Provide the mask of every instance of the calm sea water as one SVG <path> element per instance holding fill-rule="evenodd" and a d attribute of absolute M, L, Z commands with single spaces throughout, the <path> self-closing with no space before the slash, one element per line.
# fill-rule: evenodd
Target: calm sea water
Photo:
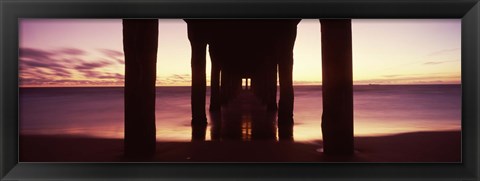
<path fill-rule="evenodd" d="M 354 120 L 355 136 L 385 135 L 408 132 L 440 130 L 461 130 L 461 85 L 366 85 L 364 86 L 354 86 Z M 123 88 L 21 88 L 19 104 L 20 118 L 20 134 L 62 134 L 88 136 L 107 138 L 123 138 L 124 118 Z M 156 99 L 156 114 L 157 140 L 170 141 L 191 141 L 190 112 L 190 87 L 158 87 Z M 321 128 L 322 102 L 321 86 L 295 86 L 294 129 L 294 140 L 299 141 L 308 141 L 317 140 L 322 138 Z M 209 129 L 207 128 L 206 140 L 210 139 Z M 208 94 L 206 107 L 208 108 Z"/>

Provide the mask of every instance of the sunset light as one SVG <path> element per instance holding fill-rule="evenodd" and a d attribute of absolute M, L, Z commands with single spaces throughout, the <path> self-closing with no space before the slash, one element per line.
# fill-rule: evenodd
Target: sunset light
<path fill-rule="evenodd" d="M 122 24 L 120 19 L 20 19 L 20 84 L 24 87 L 59 87 L 80 86 L 84 87 L 107 86 L 124 86 L 124 60 L 122 38 Z M 353 19 L 352 24 L 353 48 L 353 73 L 354 84 L 460 84 L 461 51 L 460 42 L 461 20 L 401 20 Z M 190 45 L 187 38 L 186 23 L 179 19 L 161 19 L 159 25 L 159 44 L 157 60 L 157 86 L 190 86 L 191 79 L 190 60 Z M 304 19 L 299 23 L 294 52 L 294 64 L 293 77 L 295 85 L 321 85 L 321 49 L 320 24 L 318 20 Z M 210 62 L 207 54 L 207 79 L 209 79 Z"/>
<path fill-rule="evenodd" d="M 128 162 L 132 161 L 177 162 L 403 162 L 444 162 L 461 163 L 464 87 L 461 83 L 462 68 L 461 19 L 216 19 L 54 19 L 19 19 L 18 106 L 19 162 Z"/>

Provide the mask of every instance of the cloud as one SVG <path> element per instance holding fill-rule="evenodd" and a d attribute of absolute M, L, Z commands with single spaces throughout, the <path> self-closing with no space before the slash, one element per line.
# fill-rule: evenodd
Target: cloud
<path fill-rule="evenodd" d="M 100 61 L 96 62 L 83 62 L 78 65 L 75 66 L 75 69 L 92 69 L 104 67 L 112 64 L 111 62 L 105 61 Z"/>
<path fill-rule="evenodd" d="M 191 78 L 190 74 L 173 74 L 165 77 L 163 76 L 158 76 L 157 79 L 157 83 L 161 85 L 173 85 L 186 84 L 190 84 L 191 80 Z"/>
<path fill-rule="evenodd" d="M 64 70 L 60 69 L 56 71 L 53 75 L 57 76 L 58 77 L 69 77 L 73 74 L 71 72 Z"/>
<path fill-rule="evenodd" d="M 72 58 L 68 57 L 64 57 L 65 54 L 74 55 L 83 55 L 87 53 L 83 50 L 72 48 L 63 48 L 59 50 L 51 51 L 46 51 L 41 49 L 27 48 L 20 48 L 20 52 L 19 57 L 21 61 L 19 62 L 25 66 L 38 67 L 47 67 L 45 68 L 54 67 L 72 68 L 85 69 L 92 69 L 107 66 L 113 64 L 111 61 L 107 60 L 90 61 L 83 59 L 80 57 L 76 57 Z"/>
<path fill-rule="evenodd" d="M 51 67 L 50 69 L 54 72 L 50 75 L 54 75 L 62 77 L 70 77 L 72 75 L 70 71 L 66 68 L 58 67 Z"/>
<path fill-rule="evenodd" d="M 98 78 L 103 79 L 124 79 L 124 75 L 118 73 L 110 74 L 112 73 L 107 73 L 105 74 L 104 74 L 100 76 L 96 77 Z"/>
<path fill-rule="evenodd" d="M 190 81 L 191 78 L 189 74 L 174 74 L 170 76 L 169 79 L 180 81 Z"/>
<path fill-rule="evenodd" d="M 125 64 L 124 57 L 124 53 L 122 52 L 110 49 L 98 49 L 99 51 L 108 57 L 113 59 L 117 62 L 121 64 Z"/>
<path fill-rule="evenodd" d="M 443 54 L 453 52 L 462 50 L 459 48 L 452 48 L 450 49 L 444 49 L 433 52 L 432 52 L 426 56 L 435 56 Z"/>
<path fill-rule="evenodd" d="M 113 73 L 103 72 L 91 70 L 82 70 L 80 71 L 84 76 L 85 77 L 89 79 L 113 79 L 122 80 L 124 79 L 124 75 L 119 73 Z"/>
<path fill-rule="evenodd" d="M 447 61 L 433 61 L 425 62 L 424 65 L 434 65 L 446 63 L 453 62 L 460 62 L 457 60 L 449 60 Z"/>
<path fill-rule="evenodd" d="M 293 84 L 296 85 L 320 85 L 321 83 L 321 81 L 303 81 L 299 80 L 297 81 L 293 81 Z"/>
<path fill-rule="evenodd" d="M 24 57 L 20 57 L 20 64 L 25 66 L 34 67 L 45 67 L 43 68 L 57 67 L 62 66 L 54 62 L 46 61 L 42 61 L 31 59 L 24 59 Z"/>
<path fill-rule="evenodd" d="M 80 49 L 72 48 L 65 48 L 61 49 L 57 51 L 56 52 L 56 53 L 61 54 L 76 55 L 82 55 L 86 54 L 86 52 Z"/>
<path fill-rule="evenodd" d="M 87 86 L 120 86 L 124 85 L 124 81 L 122 80 L 101 80 L 97 81 L 83 80 L 59 79 L 61 80 L 52 80 L 37 78 L 24 78 L 20 80 L 20 85 L 25 86 Z"/>
<path fill-rule="evenodd" d="M 29 48 L 20 48 L 19 51 L 19 57 L 23 58 L 34 59 L 40 59 L 44 60 L 45 59 L 49 59 L 50 55 L 51 56 L 55 54 L 47 51 L 44 51 L 39 49 Z"/>
<path fill-rule="evenodd" d="M 99 72 L 91 70 L 79 70 L 79 72 L 80 72 L 85 76 L 83 77 L 90 78 L 95 78 L 101 76 L 101 74 Z"/>
<path fill-rule="evenodd" d="M 122 52 L 110 49 L 97 49 L 105 55 L 107 56 L 114 57 L 123 57 L 124 55 L 124 53 Z"/>
<path fill-rule="evenodd" d="M 48 51 L 47 50 L 31 48 L 20 48 L 19 60 L 20 76 L 21 85 L 35 86 L 42 85 L 53 85 L 57 84 L 61 87 L 63 84 L 74 85 L 79 85 L 83 83 L 90 85 L 102 85 L 99 83 L 112 84 L 123 84 L 124 79 L 122 73 L 112 72 L 106 72 L 101 70 L 97 70 L 97 68 L 109 68 L 109 66 L 116 64 L 116 59 L 104 59 L 93 61 L 86 59 L 83 55 L 87 55 L 88 52 L 78 49 L 65 47 L 65 48 Z M 79 72 L 84 78 L 78 76 Z M 118 67 L 110 67 L 114 69 Z"/>
<path fill-rule="evenodd" d="M 37 73 L 36 77 L 37 76 L 44 75 L 53 75 L 63 77 L 67 77 L 71 76 L 71 73 L 66 66 L 53 62 L 49 61 L 46 59 L 42 61 L 30 59 L 26 59 L 20 58 L 20 74 L 25 73 L 31 72 L 32 73 Z"/>
<path fill-rule="evenodd" d="M 461 80 L 459 75 L 439 74 L 411 74 L 409 75 L 395 75 L 394 77 L 381 79 L 381 78 L 377 79 L 359 80 L 354 80 L 354 84 L 413 84 L 423 84 L 444 83 L 457 83 Z"/>
<path fill-rule="evenodd" d="M 114 59 L 120 64 L 125 64 L 125 61 L 122 59 Z"/>
<path fill-rule="evenodd" d="M 422 64 L 425 65 L 435 65 L 447 63 L 452 62 L 460 62 L 459 59 L 460 55 L 458 51 L 462 50 L 459 48 L 452 48 L 450 49 L 444 49 L 437 51 L 431 53 L 427 55 L 427 61 Z"/>
<path fill-rule="evenodd" d="M 402 76 L 400 75 L 383 75 L 383 77 L 392 78 Z"/>
<path fill-rule="evenodd" d="M 51 51 L 47 51 L 39 49 L 33 48 L 26 48 L 24 47 L 19 49 L 19 56 L 23 58 L 29 59 L 33 59 L 42 60 L 49 59 L 55 56 L 72 55 L 77 56 L 86 54 L 86 52 L 80 49 L 72 48 L 62 48 L 58 50 Z"/>
<path fill-rule="evenodd" d="M 40 78 L 36 77 L 38 78 L 21 78 L 19 81 L 20 85 L 42 85 L 46 83 L 44 82 L 48 82 L 48 80 L 44 78 Z"/>

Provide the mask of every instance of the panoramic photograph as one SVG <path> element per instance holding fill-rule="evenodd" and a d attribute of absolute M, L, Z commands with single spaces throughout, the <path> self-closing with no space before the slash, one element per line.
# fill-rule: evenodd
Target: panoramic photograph
<path fill-rule="evenodd" d="M 461 19 L 27 19 L 19 19 L 19 162 L 286 162 L 461 162 L 462 97 L 461 74 Z"/>

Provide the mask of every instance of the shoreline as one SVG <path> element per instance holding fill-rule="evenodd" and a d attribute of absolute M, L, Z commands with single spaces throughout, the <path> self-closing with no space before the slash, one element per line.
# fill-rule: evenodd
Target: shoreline
<path fill-rule="evenodd" d="M 459 83 L 455 83 L 435 84 L 371 84 L 365 83 L 367 84 L 353 84 L 354 88 L 356 86 L 460 86 L 463 84 Z M 124 86 L 20 86 L 17 88 L 28 88 L 26 89 L 33 88 L 124 88 Z M 159 86 L 155 86 L 155 88 L 168 88 L 183 87 L 188 88 L 192 86 L 190 85 L 161 85 Z M 302 84 L 292 85 L 295 87 L 320 87 L 323 85 L 320 83 L 318 84 Z M 208 85 L 205 87 L 209 88 L 212 86 Z"/>
<path fill-rule="evenodd" d="M 322 144 L 320 140 L 312 142 L 254 141 L 199 141 L 189 142 L 157 141 L 157 147 L 155 156 L 147 160 L 136 160 L 123 158 L 123 139 L 96 138 L 65 135 L 19 135 L 19 162 L 147 162 L 260 162 L 389 162 L 461 162 L 461 131 L 433 131 L 429 132 L 414 132 L 383 136 L 367 136 L 355 137 L 355 154 L 351 156 L 331 156 L 321 153 Z"/>

